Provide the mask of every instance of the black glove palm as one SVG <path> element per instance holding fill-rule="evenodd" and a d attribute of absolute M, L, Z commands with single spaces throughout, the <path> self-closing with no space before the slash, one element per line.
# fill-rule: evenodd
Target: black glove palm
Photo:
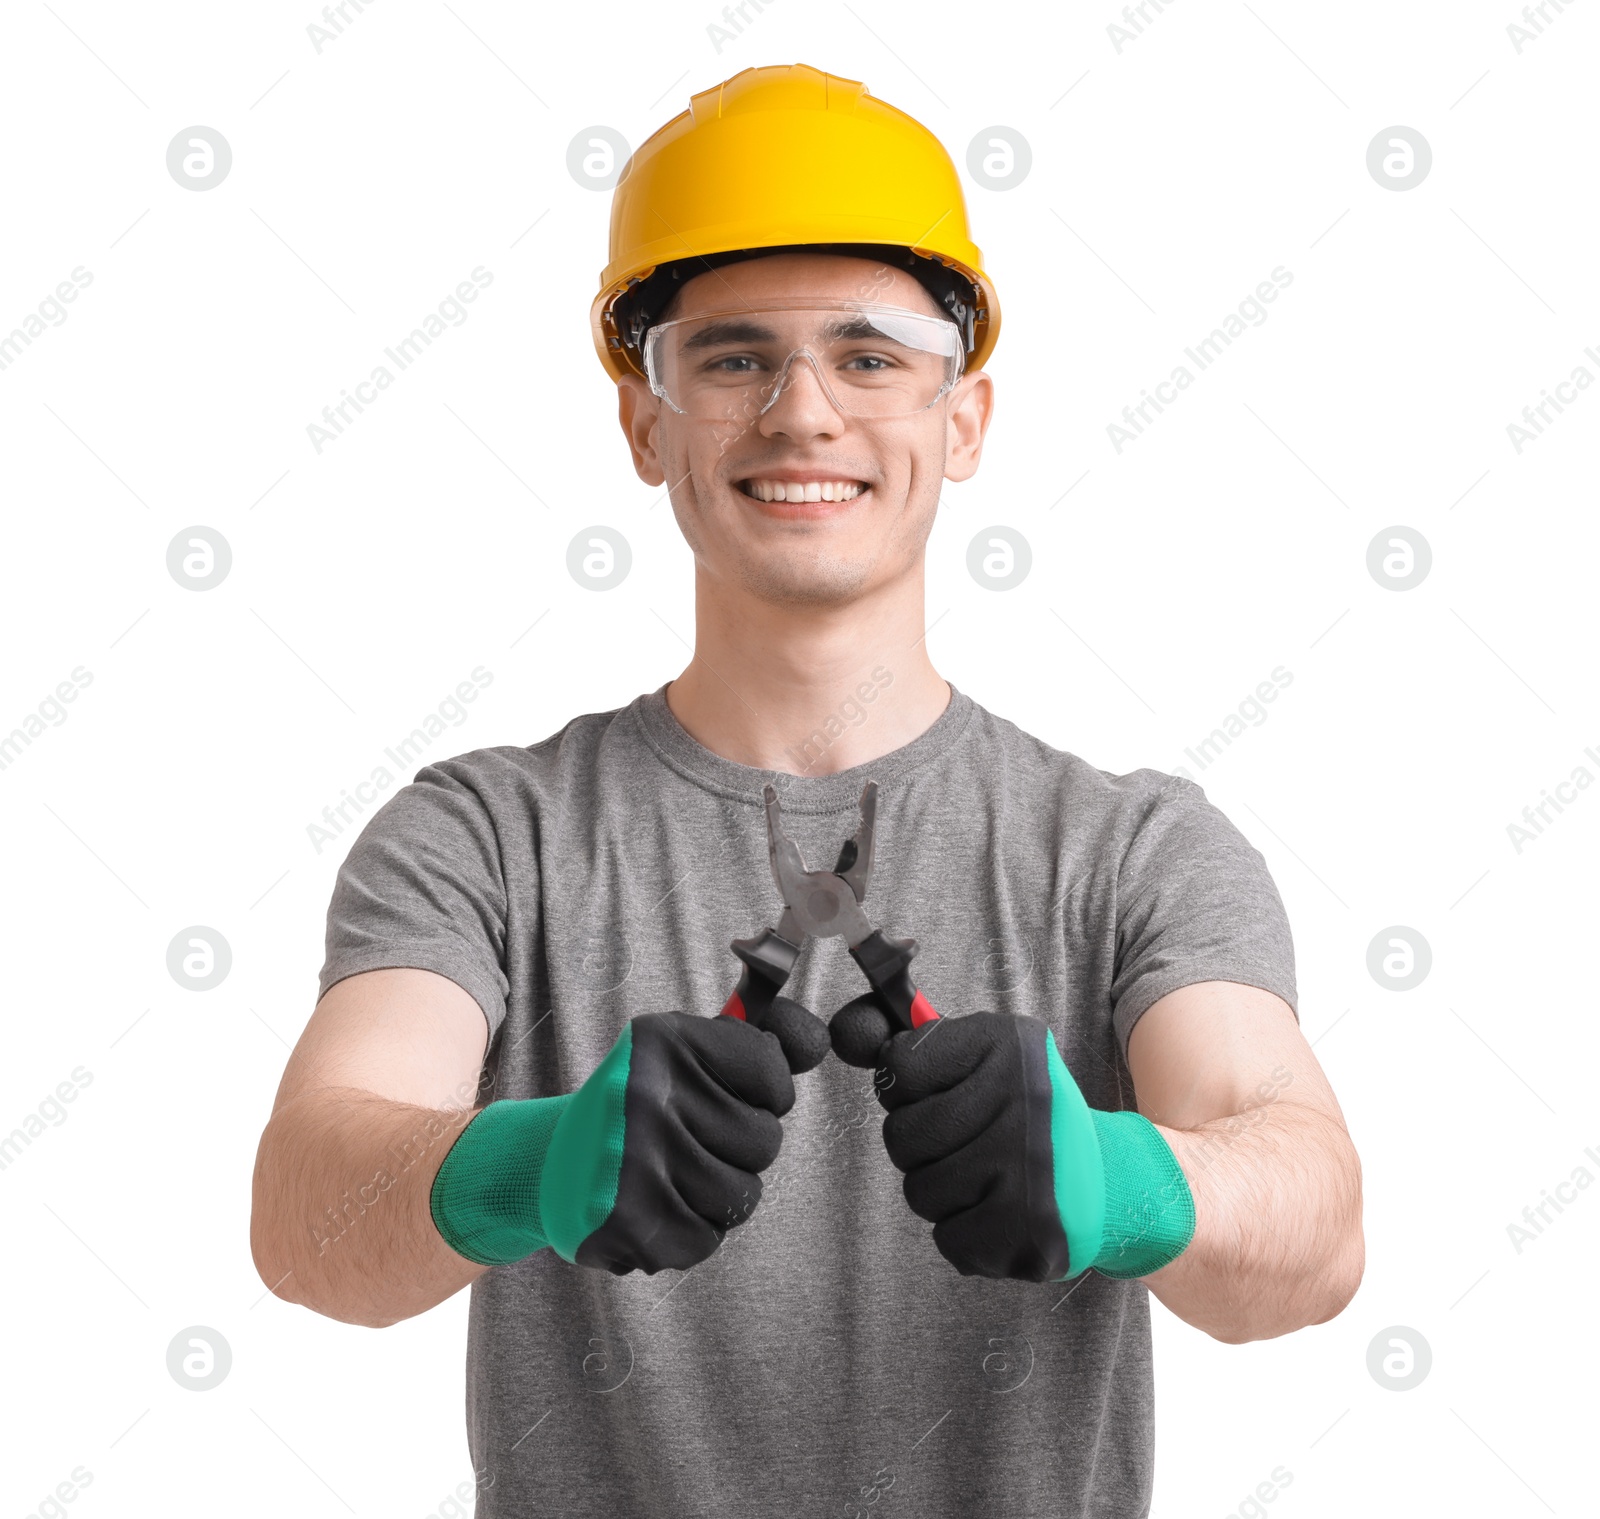
<path fill-rule="evenodd" d="M 875 992 L 842 1007 L 828 1028 L 835 1052 L 850 1065 L 876 1068 L 879 1101 L 887 1111 L 882 1133 L 890 1161 L 905 1174 L 903 1188 L 912 1212 L 934 1224 L 933 1240 L 940 1253 L 962 1274 L 1041 1281 L 1061 1278 L 1069 1270 L 1068 1245 L 1055 1197 L 1049 1127 L 1052 1095 L 1045 1048 L 1048 1028 L 1036 1019 L 989 1012 L 942 1018 L 919 1029 L 895 1033 Z"/>
<path fill-rule="evenodd" d="M 1064 1279 L 1091 1268 L 1114 1280 L 1146 1276 L 1178 1258 L 1192 1241 L 1197 1223 L 1194 1200 L 1181 1164 L 1157 1127 L 1138 1112 L 1090 1110 L 1044 1022 L 1025 1015 L 980 1012 L 896 1034 L 875 993 L 842 1007 L 829 1026 L 833 1048 L 846 1063 L 878 1068 L 879 1100 L 888 1111 L 882 1130 L 889 1157 L 905 1174 L 904 1193 L 914 1212 L 934 1223 L 933 1239 L 940 1252 L 963 1274 L 1039 1281 Z"/>
<path fill-rule="evenodd" d="M 728 1229 L 747 1219 L 763 1193 L 759 1173 L 776 1159 L 783 1135 L 779 1119 L 796 1101 L 792 1075 L 815 1067 L 828 1049 L 823 1023 L 798 1003 L 780 996 L 750 1021 L 667 1012 L 634 1016 L 584 1084 L 567 1095 L 493 1102 L 466 1126 L 439 1169 L 430 1198 L 434 1220 L 444 1240 L 462 1256 L 484 1264 L 505 1264 L 550 1246 L 568 1262 L 620 1273 L 690 1268 L 714 1252 Z"/>
<path fill-rule="evenodd" d="M 733 1018 L 692 1016 L 681 1012 L 642 1015 L 632 1020 L 631 1056 L 622 1104 L 621 1159 L 614 1204 L 599 1225 L 586 1232 L 572 1254 L 575 1263 L 623 1274 L 633 1270 L 687 1269 L 713 1254 L 728 1230 L 748 1219 L 763 1194 L 760 1175 L 778 1156 L 783 1133 L 779 1118 L 793 1107 L 796 1092 L 790 1075 L 814 1068 L 826 1052 L 826 1032 L 820 1020 L 794 1000 L 778 997 L 756 1025 Z M 544 1210 L 550 1218 L 552 1185 L 546 1170 Z M 593 1193 L 586 1198 L 585 1223 L 594 1217 Z M 603 1155 L 603 1147 L 587 1149 L 588 1156 Z M 553 1144 L 552 1155 L 559 1164 L 562 1152 Z"/>

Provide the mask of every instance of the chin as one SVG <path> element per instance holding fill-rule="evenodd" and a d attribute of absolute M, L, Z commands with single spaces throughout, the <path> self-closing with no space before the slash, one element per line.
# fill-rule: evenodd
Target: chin
<path fill-rule="evenodd" d="M 872 562 L 865 556 L 854 558 L 807 556 L 803 559 L 780 554 L 753 556 L 745 561 L 740 578 L 746 590 L 757 599 L 778 605 L 827 607 L 845 604 L 857 598 L 867 586 L 871 577 Z"/>

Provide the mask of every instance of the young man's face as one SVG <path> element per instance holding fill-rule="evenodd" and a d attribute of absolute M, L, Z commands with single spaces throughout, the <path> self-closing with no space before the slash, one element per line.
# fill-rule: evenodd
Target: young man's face
<path fill-rule="evenodd" d="M 963 480 L 975 473 L 992 406 L 992 384 L 982 372 L 962 376 L 949 393 L 910 415 L 862 417 L 840 409 L 809 362 L 796 356 L 780 394 L 764 411 L 736 419 L 679 414 L 654 394 L 646 382 L 630 374 L 619 382 L 620 419 L 640 477 L 652 485 L 668 484 L 675 517 L 703 572 L 738 584 L 764 601 L 822 605 L 847 602 L 916 570 L 937 509 L 943 479 Z M 675 321 L 785 302 L 803 307 L 870 303 L 938 317 L 941 309 L 911 275 L 865 260 L 825 254 L 766 256 L 721 267 L 687 282 L 665 318 Z M 837 500 L 775 500 L 780 484 L 784 495 L 833 495 Z"/>

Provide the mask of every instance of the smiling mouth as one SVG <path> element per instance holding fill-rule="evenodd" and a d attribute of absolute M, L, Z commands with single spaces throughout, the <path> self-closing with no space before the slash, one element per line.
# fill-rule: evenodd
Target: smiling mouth
<path fill-rule="evenodd" d="M 805 481 L 768 477 L 744 479 L 737 486 L 745 495 L 762 502 L 841 502 L 853 500 L 869 488 L 864 482 L 852 480 Z"/>

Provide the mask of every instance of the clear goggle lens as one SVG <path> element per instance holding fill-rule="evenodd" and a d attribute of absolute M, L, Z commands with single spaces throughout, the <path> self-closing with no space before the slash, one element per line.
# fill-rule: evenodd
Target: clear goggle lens
<path fill-rule="evenodd" d="M 698 420 L 752 419 L 767 411 L 808 365 L 837 411 L 863 418 L 903 416 L 923 410 L 947 393 L 963 373 L 965 355 L 960 332 L 953 322 L 891 306 L 769 307 L 755 305 L 657 324 L 646 333 L 643 361 L 653 391 L 675 410 Z"/>

